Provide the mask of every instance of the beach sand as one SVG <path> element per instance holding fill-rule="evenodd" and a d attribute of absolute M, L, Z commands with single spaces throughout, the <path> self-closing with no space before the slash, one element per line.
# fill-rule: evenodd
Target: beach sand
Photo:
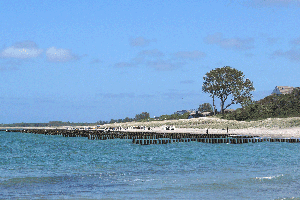
<path fill-rule="evenodd" d="M 201 118 L 191 119 L 177 120 L 173 120 L 145 122 L 135 122 L 116 124 L 108 124 L 102 127 L 117 127 L 119 126 L 124 128 L 127 127 L 140 126 L 151 127 L 151 132 L 168 133 L 190 133 L 205 134 L 207 129 L 209 134 L 227 134 L 227 126 L 229 129 L 228 134 L 239 135 L 244 135 L 265 137 L 280 138 L 292 138 L 290 137 L 300 138 L 300 117 L 282 118 L 270 118 L 263 120 L 251 121 L 249 122 L 241 121 L 220 119 L 215 117 L 203 117 Z M 130 129 L 126 131 L 135 131 L 140 132 L 146 130 L 134 129 Z M 165 126 L 174 127 L 174 130 L 166 130 Z"/>
<path fill-rule="evenodd" d="M 171 120 L 160 121 L 138 122 L 118 123 L 101 125 L 100 129 L 109 128 L 116 128 L 122 127 L 120 131 L 137 132 L 146 132 L 169 133 L 186 133 L 205 134 L 207 129 L 209 134 L 227 134 L 227 126 L 229 129 L 228 134 L 237 135 L 244 135 L 264 137 L 281 138 L 300 138 L 300 117 L 282 118 L 270 118 L 263 120 L 251 121 L 249 122 L 241 121 L 220 119 L 215 117 L 204 117 L 200 118 L 193 119 Z M 75 128 L 82 129 L 95 129 L 98 127 L 88 126 L 83 126 L 79 127 L 2 127 L 1 130 L 10 129 L 71 129 Z M 152 130 L 136 129 L 132 128 L 137 126 L 142 127 L 150 127 Z M 166 130 L 166 127 L 171 127 L 175 130 Z"/>
<path fill-rule="evenodd" d="M 229 129 L 228 134 L 235 135 L 240 135 L 257 136 L 261 137 L 282 138 L 300 138 L 300 127 L 294 127 L 292 128 L 282 128 L 284 129 L 278 128 L 258 128 L 236 129 Z M 157 128 L 153 128 L 149 131 L 147 130 L 133 129 L 123 130 L 121 131 L 128 132 L 147 132 L 166 133 L 183 133 L 202 134 L 206 134 L 206 129 L 181 128 L 175 128 L 175 130 L 165 130 L 164 127 L 155 127 Z M 208 129 L 208 133 L 211 134 L 227 134 L 227 130 L 225 129 Z"/>

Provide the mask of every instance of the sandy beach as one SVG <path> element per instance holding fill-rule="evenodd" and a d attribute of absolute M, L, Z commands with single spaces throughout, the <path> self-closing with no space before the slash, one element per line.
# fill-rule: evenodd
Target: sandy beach
<path fill-rule="evenodd" d="M 125 128 L 138 126 L 151 127 L 151 131 L 163 133 L 163 132 L 186 133 L 194 133 L 205 134 L 207 129 L 209 133 L 214 134 L 218 134 L 227 133 L 227 127 L 229 129 L 228 133 L 236 135 L 250 135 L 263 137 L 282 138 L 289 138 L 293 137 L 300 138 L 300 117 L 282 118 L 270 118 L 263 120 L 251 121 L 247 122 L 243 121 L 229 120 L 221 119 L 214 117 L 204 117 L 200 118 L 193 119 L 175 120 L 158 121 L 144 122 L 135 122 L 115 124 L 106 124 L 101 127 L 120 127 Z M 139 129 L 127 129 L 127 131 L 142 131 Z M 166 130 L 166 127 L 171 127 L 175 130 Z"/>
<path fill-rule="evenodd" d="M 143 122 L 138 122 L 118 123 L 101 125 L 98 129 L 113 128 L 118 128 L 122 131 L 137 132 L 146 132 L 169 133 L 188 133 L 205 134 L 207 129 L 210 134 L 227 134 L 227 126 L 229 130 L 228 133 L 235 135 L 244 135 L 265 137 L 280 138 L 300 138 L 300 117 L 284 118 L 270 118 L 263 120 L 251 121 L 247 122 L 243 121 L 229 120 L 220 119 L 215 117 L 201 117 L 203 118 L 176 120 L 155 121 Z M 63 127 L 3 127 L 0 129 L 68 129 L 72 129 L 76 128 L 81 129 L 97 129 L 97 126 L 81 126 L 73 127 L 65 126 Z M 136 129 L 133 127 L 148 127 L 146 128 Z M 170 127 L 170 130 L 166 130 L 166 127 Z M 150 127 L 150 130 L 147 128 Z"/>
<path fill-rule="evenodd" d="M 229 129 L 228 133 L 230 134 L 237 135 L 241 135 L 258 136 L 262 137 L 281 138 L 290 138 L 294 137 L 296 138 L 300 138 L 300 127 L 294 127 L 292 128 L 286 128 L 282 129 L 278 128 L 257 128 L 237 129 Z M 200 129 L 182 128 L 178 128 L 174 130 L 169 130 L 167 131 L 160 128 L 155 128 L 154 131 L 163 133 L 164 132 L 185 133 L 191 133 L 204 134 L 206 133 L 206 129 Z M 226 134 L 228 130 L 224 129 L 208 129 L 209 134 Z"/>

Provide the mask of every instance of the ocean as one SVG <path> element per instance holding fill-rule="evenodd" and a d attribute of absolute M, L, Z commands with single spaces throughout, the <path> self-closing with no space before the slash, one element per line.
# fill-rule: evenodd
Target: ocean
<path fill-rule="evenodd" d="M 106 140 L 89 140 L 85 138 L 68 138 L 60 136 L 41 135 L 26 133 L 0 132 L 0 199 L 300 199 L 300 143 L 286 143 L 268 142 L 241 144 L 212 144 L 196 142 L 176 143 L 157 145 L 142 145 L 132 144 L 131 140 L 122 139 Z"/>

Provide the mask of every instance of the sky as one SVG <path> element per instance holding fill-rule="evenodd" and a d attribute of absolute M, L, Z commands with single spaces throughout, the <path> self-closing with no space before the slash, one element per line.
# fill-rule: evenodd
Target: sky
<path fill-rule="evenodd" d="M 149 112 L 151 117 L 174 113 L 178 110 L 197 109 L 201 103 L 212 103 L 212 98 L 206 93 L 202 93 L 203 76 L 212 69 L 228 66 L 239 70 L 252 81 L 255 88 L 253 95 L 255 101 L 271 94 L 275 86 L 300 86 L 300 0 L 212 0 L 208 1 L 186 0 L 146 0 L 142 1 L 130 0 L 96 0 L 74 1 L 1 0 L 0 5 L 0 123 L 37 123 L 53 121 L 86 122 L 96 122 L 100 120 L 121 119 L 127 117 L 134 118 L 137 113 Z M 241 105 L 235 105 L 230 108 L 236 108 Z M 218 100 L 215 105 L 220 108 Z"/>

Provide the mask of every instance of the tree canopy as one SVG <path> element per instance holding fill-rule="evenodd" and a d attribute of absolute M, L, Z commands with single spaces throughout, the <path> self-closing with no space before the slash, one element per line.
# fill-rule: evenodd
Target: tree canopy
<path fill-rule="evenodd" d="M 251 102 L 252 95 L 250 92 L 254 90 L 253 83 L 249 79 L 245 79 L 243 72 L 229 66 L 225 66 L 222 68 L 217 68 L 209 72 L 203 77 L 204 81 L 202 88 L 202 91 L 206 93 L 210 93 L 210 96 L 214 99 L 216 97 L 220 99 L 221 103 L 221 113 L 223 114 L 225 109 L 234 104 L 241 104 L 243 107 L 247 105 Z M 230 98 L 230 101 L 226 106 L 225 103 L 228 98 Z"/>
<path fill-rule="evenodd" d="M 236 111 L 225 116 L 226 119 L 240 120 L 253 120 L 270 118 L 275 117 L 300 117 L 300 88 L 295 88 L 290 94 L 274 95 L 270 95 L 256 102 L 254 102 L 246 107 L 238 109 Z"/>
<path fill-rule="evenodd" d="M 209 103 L 204 103 L 200 105 L 199 106 L 198 111 L 203 112 L 213 112 L 213 108 L 211 104 Z"/>
<path fill-rule="evenodd" d="M 150 118 L 150 114 L 147 112 L 143 112 L 140 114 L 136 114 L 135 119 L 136 120 L 138 121 L 143 120 Z"/>

